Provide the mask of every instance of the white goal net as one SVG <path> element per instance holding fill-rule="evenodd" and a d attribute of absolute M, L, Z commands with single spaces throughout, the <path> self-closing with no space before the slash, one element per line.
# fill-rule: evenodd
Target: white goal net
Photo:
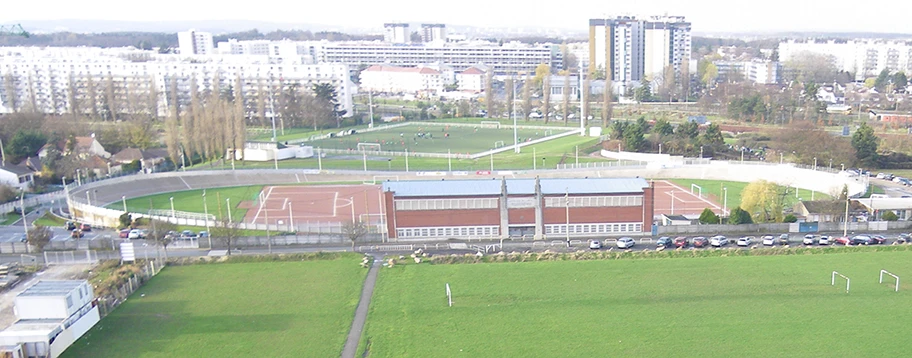
<path fill-rule="evenodd" d="M 484 128 L 497 128 L 497 129 L 501 128 L 501 123 L 497 121 L 480 121 L 480 126 Z"/>
<path fill-rule="evenodd" d="M 357 150 L 362 152 L 369 151 L 373 151 L 377 152 L 381 151 L 381 144 L 379 143 L 358 143 L 357 146 Z"/>

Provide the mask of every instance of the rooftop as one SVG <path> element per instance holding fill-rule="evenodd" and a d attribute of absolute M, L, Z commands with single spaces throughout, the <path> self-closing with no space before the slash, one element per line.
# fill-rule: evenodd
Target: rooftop
<path fill-rule="evenodd" d="M 393 191 L 398 196 L 405 197 L 436 196 L 460 196 L 501 195 L 501 180 L 492 179 L 490 180 L 456 180 L 383 182 L 382 191 Z M 585 178 L 563 179 L 541 178 L 540 182 L 543 195 L 568 194 L 578 195 L 583 194 L 605 194 L 642 193 L 644 188 L 649 186 L 646 180 L 641 178 Z M 518 195 L 531 195 L 535 193 L 535 179 L 507 179 L 507 193 Z"/>
<path fill-rule="evenodd" d="M 65 296 L 87 281 L 81 280 L 42 280 L 28 288 L 19 294 L 18 297 L 27 296 Z"/>

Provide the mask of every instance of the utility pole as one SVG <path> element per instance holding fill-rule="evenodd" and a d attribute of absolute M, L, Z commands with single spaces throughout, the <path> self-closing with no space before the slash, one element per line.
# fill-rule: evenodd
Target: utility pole
<path fill-rule="evenodd" d="M 370 115 L 369 124 L 369 128 L 373 128 L 374 127 L 373 118 L 373 114 L 372 95 L 372 91 L 368 91 L 369 97 L 369 117 Z"/>
<path fill-rule="evenodd" d="M 514 153 L 520 153 L 520 148 L 518 144 L 518 140 L 516 110 L 516 105 L 515 90 L 516 86 L 511 74 L 511 78 L 512 102 L 512 108 L 511 112 L 513 120 L 513 125 L 514 147 Z"/>

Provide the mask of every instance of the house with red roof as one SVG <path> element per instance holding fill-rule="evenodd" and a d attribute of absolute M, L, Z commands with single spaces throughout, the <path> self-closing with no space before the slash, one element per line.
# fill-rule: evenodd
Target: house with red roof
<path fill-rule="evenodd" d="M 457 90 L 478 93 L 484 91 L 485 87 L 486 75 L 487 69 L 485 66 L 477 65 L 468 68 L 465 70 L 456 74 Z"/>

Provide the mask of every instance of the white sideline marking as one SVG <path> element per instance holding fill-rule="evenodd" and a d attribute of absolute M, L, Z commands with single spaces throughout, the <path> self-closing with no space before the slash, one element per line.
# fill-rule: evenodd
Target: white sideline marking
<path fill-rule="evenodd" d="M 338 192 L 336 192 L 334 193 L 333 206 L 333 217 L 336 217 L 337 213 L 338 205 L 337 203 L 338 199 Z"/>
<path fill-rule="evenodd" d="M 181 180 L 188 189 L 193 189 L 192 186 L 191 186 L 186 182 L 182 176 L 177 177 Z"/>

